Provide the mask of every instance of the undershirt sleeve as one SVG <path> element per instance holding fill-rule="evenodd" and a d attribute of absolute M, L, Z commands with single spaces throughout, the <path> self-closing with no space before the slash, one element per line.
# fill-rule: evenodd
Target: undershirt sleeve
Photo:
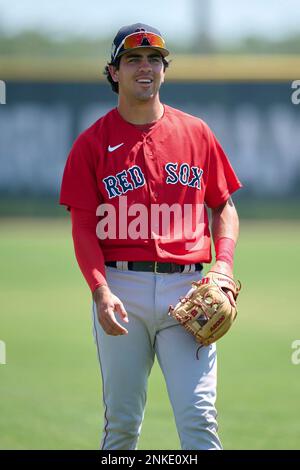
<path fill-rule="evenodd" d="M 98 219 L 92 212 L 72 207 L 71 208 L 72 234 L 76 259 L 83 275 L 93 294 L 96 288 L 102 285 L 107 285 L 105 274 L 104 256 L 97 237 L 96 230 Z"/>

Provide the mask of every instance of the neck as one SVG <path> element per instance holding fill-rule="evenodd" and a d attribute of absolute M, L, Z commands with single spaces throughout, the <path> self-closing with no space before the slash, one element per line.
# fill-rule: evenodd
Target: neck
<path fill-rule="evenodd" d="M 133 124 L 147 124 L 156 121 L 161 118 L 164 112 L 164 108 L 157 95 L 156 99 L 146 101 L 142 101 L 131 103 L 129 103 L 125 97 L 119 97 L 118 110 L 123 119 Z"/>

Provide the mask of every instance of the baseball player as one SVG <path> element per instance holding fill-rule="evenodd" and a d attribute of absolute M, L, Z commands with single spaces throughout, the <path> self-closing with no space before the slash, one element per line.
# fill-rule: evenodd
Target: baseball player
<path fill-rule="evenodd" d="M 203 264 L 211 262 L 211 239 L 214 243 L 216 258 L 212 270 L 232 277 L 234 249 L 238 238 L 238 216 L 230 195 L 241 186 L 225 154 L 213 133 L 202 120 L 160 102 L 159 91 L 166 76 L 168 50 L 161 33 L 149 25 L 138 23 L 120 28 L 114 39 L 110 59 L 105 71 L 112 90 L 118 94 L 118 105 L 81 134 L 74 143 L 66 163 L 59 202 L 70 209 L 75 254 L 80 268 L 92 292 L 94 332 L 102 375 L 104 413 L 104 426 L 101 449 L 118 450 L 136 449 L 146 402 L 148 377 L 156 357 L 163 373 L 174 414 L 182 449 L 216 450 L 222 448 L 217 431 L 215 400 L 216 396 L 217 367 L 215 343 L 199 349 L 199 343 L 168 314 L 169 306 L 176 303 L 191 287 L 191 282 L 202 278 Z M 208 217 L 209 210 L 211 214 L 211 230 Z"/>

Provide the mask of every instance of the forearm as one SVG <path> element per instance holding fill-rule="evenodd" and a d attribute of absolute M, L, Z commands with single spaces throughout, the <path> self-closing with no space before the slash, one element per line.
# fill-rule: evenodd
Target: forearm
<path fill-rule="evenodd" d="M 103 253 L 100 247 L 96 233 L 97 217 L 91 213 L 79 209 L 71 208 L 72 230 L 74 249 L 77 261 L 82 273 L 86 280 L 93 294 L 99 286 L 106 286 L 104 258 Z"/>
<path fill-rule="evenodd" d="M 214 244 L 221 238 L 225 237 L 233 240 L 236 245 L 238 239 L 239 233 L 239 220 L 237 212 L 231 198 L 229 198 L 227 202 L 223 205 L 217 208 L 211 210 L 212 212 L 212 220 L 211 227 Z"/>

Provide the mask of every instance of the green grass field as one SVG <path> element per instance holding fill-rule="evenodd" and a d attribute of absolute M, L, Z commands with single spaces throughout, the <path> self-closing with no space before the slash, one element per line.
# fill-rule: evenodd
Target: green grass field
<path fill-rule="evenodd" d="M 6 343 L 7 364 L 0 366 L 0 449 L 98 449 L 102 428 L 102 400 L 100 375 L 92 332 L 90 309 L 90 294 L 80 273 L 74 257 L 68 221 L 12 219 L 1 219 L 0 225 L 0 339 Z M 239 300 L 239 316 L 232 330 L 218 344 L 218 406 L 220 435 L 225 449 L 300 449 L 299 397 L 300 393 L 300 365 L 293 365 L 291 360 L 293 340 L 300 339 L 300 314 L 296 295 L 300 287 L 300 222 L 272 221 L 266 222 L 241 222 L 241 234 L 236 256 L 236 276 L 242 280 L 243 288 Z M 150 377 L 147 407 L 139 445 L 139 449 L 179 449 L 179 443 L 161 372 L 156 364 Z"/>

